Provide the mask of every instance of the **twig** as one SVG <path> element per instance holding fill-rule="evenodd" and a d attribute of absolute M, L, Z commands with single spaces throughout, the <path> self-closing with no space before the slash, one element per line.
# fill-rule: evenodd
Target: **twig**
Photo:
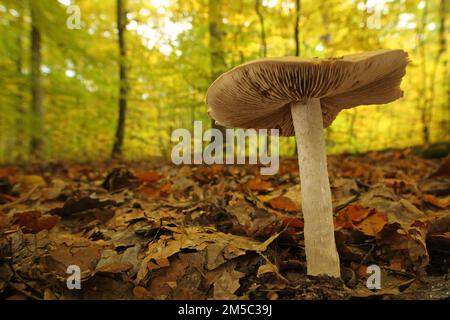
<path fill-rule="evenodd" d="M 265 256 L 262 252 L 258 251 L 257 253 L 270 265 L 271 265 L 274 272 L 278 277 L 286 283 L 290 283 L 288 282 L 290 281 L 283 276 L 281 274 L 278 270 L 278 268 Z"/>
<path fill-rule="evenodd" d="M 40 185 L 35 185 L 28 193 L 19 199 L 13 202 L 8 203 L 1 206 L 0 207 L 1 212 L 3 210 L 19 204 L 26 202 L 36 190 L 39 186 Z"/>

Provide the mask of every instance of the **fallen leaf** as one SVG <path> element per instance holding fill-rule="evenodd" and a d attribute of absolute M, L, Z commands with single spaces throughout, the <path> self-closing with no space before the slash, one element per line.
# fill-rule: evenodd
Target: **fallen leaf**
<path fill-rule="evenodd" d="M 22 193 L 27 192 L 36 187 L 42 186 L 41 187 L 46 185 L 46 181 L 40 176 L 36 175 L 24 175 L 22 176 L 17 176 L 11 179 L 11 183 L 14 184 L 13 188 L 13 192 L 15 192 Z"/>
<path fill-rule="evenodd" d="M 257 271 L 257 277 L 259 278 L 263 275 L 269 273 L 273 273 L 277 274 L 278 273 L 278 269 L 277 268 L 274 264 L 268 263 L 267 263 L 260 266 Z"/>
<path fill-rule="evenodd" d="M 299 209 L 297 205 L 289 198 L 284 196 L 281 196 L 270 199 L 267 203 L 274 209 L 282 210 L 288 212 L 297 212 Z"/>
<path fill-rule="evenodd" d="M 361 221 L 355 224 L 355 227 L 361 232 L 366 235 L 370 236 L 374 236 L 378 234 L 388 222 L 388 218 L 386 214 L 384 213 L 379 212 L 373 209 L 366 218 L 365 218 Z"/>
<path fill-rule="evenodd" d="M 24 212 L 16 213 L 13 219 L 13 223 L 19 225 L 22 229 L 24 233 L 30 233 L 34 234 L 38 233 L 43 230 L 50 230 L 59 222 L 60 218 L 57 216 L 48 215 L 44 215 L 37 211 L 30 211 L 28 212 Z"/>
<path fill-rule="evenodd" d="M 109 191 L 116 191 L 121 190 L 127 188 L 132 188 L 137 186 L 137 180 L 135 176 L 128 169 L 118 168 L 109 173 L 102 185 L 102 187 Z"/>
<path fill-rule="evenodd" d="M 435 172 L 430 175 L 430 178 L 450 176 L 450 156 L 446 157 L 440 166 Z"/>
<path fill-rule="evenodd" d="M 139 286 L 135 286 L 133 289 L 133 294 L 136 298 L 141 299 L 149 298 L 150 297 L 150 293 L 146 288 Z"/>
<path fill-rule="evenodd" d="M 247 182 L 247 187 L 252 191 L 267 191 L 271 189 L 272 187 L 271 183 L 267 181 L 263 181 L 260 179 L 256 178 Z"/>
<path fill-rule="evenodd" d="M 111 200 L 101 201 L 99 199 L 95 199 L 90 197 L 84 197 L 80 198 L 70 198 L 65 202 L 63 207 L 53 209 L 49 212 L 52 214 L 56 214 L 63 217 L 68 216 L 75 214 L 84 212 L 88 210 L 107 207 L 107 206 L 115 204 L 115 202 Z"/>
<path fill-rule="evenodd" d="M 13 175 L 17 170 L 15 168 L 11 167 L 0 167 L 0 178 L 3 177 L 7 177 Z"/>
<path fill-rule="evenodd" d="M 427 194 L 427 195 L 424 196 L 424 200 L 429 203 L 439 208 L 444 209 L 450 206 L 450 195 L 449 195 L 445 197 L 435 197 L 437 196 Z"/>
<path fill-rule="evenodd" d="M 284 218 L 282 221 L 283 228 L 284 227 L 302 228 L 304 228 L 304 222 L 302 219 L 294 218 Z"/>
<path fill-rule="evenodd" d="M 369 215 L 370 211 L 359 204 L 352 204 L 339 211 L 335 220 L 335 226 L 338 227 L 349 228 L 353 228 L 355 222 L 359 222 L 365 218 Z"/>
<path fill-rule="evenodd" d="M 140 172 L 135 175 L 139 182 L 142 183 L 151 183 L 158 182 L 163 177 L 156 172 L 152 171 L 146 171 L 144 172 Z"/>

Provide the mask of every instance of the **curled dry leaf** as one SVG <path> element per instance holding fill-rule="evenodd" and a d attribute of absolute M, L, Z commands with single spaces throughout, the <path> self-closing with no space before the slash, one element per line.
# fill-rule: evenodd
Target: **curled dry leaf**
<path fill-rule="evenodd" d="M 257 271 L 257 277 L 259 278 L 263 275 L 269 273 L 273 273 L 278 274 L 279 272 L 277 268 L 274 264 L 270 263 L 267 263 L 260 266 Z"/>
<path fill-rule="evenodd" d="M 425 195 L 424 198 L 425 201 L 439 208 L 444 209 L 450 206 L 450 195 L 449 195 L 445 197 L 437 197 L 433 195 Z"/>

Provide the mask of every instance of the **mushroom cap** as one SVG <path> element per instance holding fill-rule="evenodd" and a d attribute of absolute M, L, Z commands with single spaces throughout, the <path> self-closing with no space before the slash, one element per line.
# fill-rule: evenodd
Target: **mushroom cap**
<path fill-rule="evenodd" d="M 301 102 L 313 98 L 319 98 L 321 103 L 324 123 L 324 128 L 329 127 L 342 109 L 352 108 L 360 105 L 381 104 L 389 103 L 402 97 L 404 92 L 400 89 L 401 78 L 405 75 L 406 67 L 409 61 L 407 53 L 402 50 L 379 50 L 336 58 L 324 59 L 313 58 L 309 59 L 294 57 L 272 58 L 259 59 L 239 66 L 223 74 L 212 84 L 207 93 L 206 102 L 209 108 L 207 114 L 223 126 L 244 128 L 265 129 L 279 128 L 282 136 L 295 136 L 290 107 L 292 102 Z"/>

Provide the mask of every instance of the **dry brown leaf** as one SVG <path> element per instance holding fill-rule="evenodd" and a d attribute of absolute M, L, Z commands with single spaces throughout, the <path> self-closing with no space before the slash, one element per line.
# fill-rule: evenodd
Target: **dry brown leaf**
<path fill-rule="evenodd" d="M 192 249 L 198 251 L 202 251 L 206 249 L 209 254 L 209 268 L 217 268 L 228 260 L 244 255 L 247 251 L 262 252 L 266 250 L 268 245 L 274 241 L 279 235 L 278 233 L 272 236 L 263 242 L 259 242 L 246 237 L 218 232 L 213 228 L 203 227 L 196 227 L 198 226 L 184 228 L 164 226 L 164 228 L 173 232 L 173 237 L 162 237 L 157 241 L 150 244 L 147 251 L 138 273 L 135 283 L 137 286 L 148 275 L 149 271 L 159 269 L 163 267 L 156 262 L 161 261 L 166 261 L 160 259 L 168 259 L 178 252 L 182 249 Z"/>
<path fill-rule="evenodd" d="M 284 196 L 279 196 L 269 200 L 268 203 L 269 204 L 271 208 L 288 212 L 297 212 L 299 209 L 297 205 L 289 198 Z"/>
<path fill-rule="evenodd" d="M 47 215 L 43 215 L 43 214 L 37 211 L 31 211 L 25 212 L 16 213 L 13 218 L 13 223 L 19 225 L 22 229 L 24 233 L 30 233 L 34 234 L 38 233 L 43 230 L 50 230 L 57 225 L 60 219 L 58 216 Z"/>
<path fill-rule="evenodd" d="M 370 236 L 374 236 L 380 232 L 387 223 L 388 221 L 387 215 L 384 213 L 379 212 L 375 210 L 372 210 L 366 218 L 365 218 L 361 221 L 355 224 L 355 227 L 361 232 L 366 235 Z"/>
<path fill-rule="evenodd" d="M 247 187 L 252 191 L 267 191 L 271 189 L 272 187 L 271 183 L 267 181 L 263 181 L 260 179 L 258 177 L 247 182 Z"/>
<path fill-rule="evenodd" d="M 11 167 L 0 167 L 0 177 L 7 177 L 13 175 L 17 170 L 15 168 Z"/>
<path fill-rule="evenodd" d="M 277 268 L 274 264 L 268 263 L 267 263 L 260 266 L 257 271 L 257 277 L 259 278 L 263 275 L 269 273 L 273 273 L 277 274 L 279 273 Z"/>
<path fill-rule="evenodd" d="M 103 247 L 96 243 L 85 238 L 73 235 L 64 235 L 56 233 L 49 236 L 49 238 L 52 242 L 52 246 L 48 253 L 40 259 L 40 262 L 47 272 L 54 273 L 60 276 L 66 277 L 67 266 L 76 265 L 80 267 L 82 278 L 87 278 L 92 275 L 101 257 Z"/>
<path fill-rule="evenodd" d="M 362 220 L 367 217 L 370 213 L 370 211 L 359 204 L 352 204 L 338 212 L 337 216 L 335 219 L 335 227 L 351 228 L 354 226 L 354 222 L 358 222 Z"/>
<path fill-rule="evenodd" d="M 445 197 L 435 197 L 437 196 L 426 194 L 428 195 L 424 195 L 424 200 L 429 203 L 439 208 L 444 209 L 450 206 L 450 195 L 449 195 Z"/>
<path fill-rule="evenodd" d="M 157 182 L 162 179 L 162 176 L 157 173 L 158 172 L 152 171 L 146 171 L 144 172 L 140 172 L 136 174 L 135 175 L 139 182 L 142 183 L 152 183 Z"/>
<path fill-rule="evenodd" d="M 450 176 L 450 156 L 446 157 L 438 169 L 432 174 L 431 174 L 430 178 L 437 177 L 443 177 Z"/>
<path fill-rule="evenodd" d="M 133 294 L 136 298 L 141 299 L 149 298 L 150 297 L 150 293 L 146 288 L 139 286 L 135 286 L 133 289 Z"/>

